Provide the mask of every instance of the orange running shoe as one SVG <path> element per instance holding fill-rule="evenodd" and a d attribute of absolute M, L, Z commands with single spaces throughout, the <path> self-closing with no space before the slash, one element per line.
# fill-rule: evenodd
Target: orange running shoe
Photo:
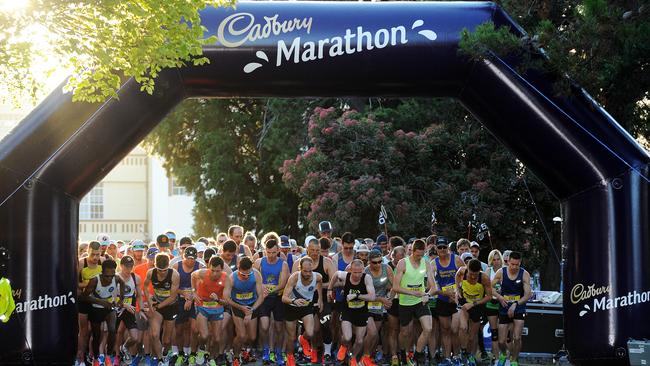
<path fill-rule="evenodd" d="M 372 358 L 368 355 L 364 355 L 361 360 L 361 361 L 363 364 L 363 366 L 378 366 L 373 362 Z"/>
<path fill-rule="evenodd" d="M 357 358 L 353 356 L 351 357 L 350 358 L 349 365 L 352 366 L 358 366 L 356 359 Z"/>
<path fill-rule="evenodd" d="M 308 340 L 302 335 L 298 336 L 299 344 L 300 344 L 303 350 L 303 354 L 308 357 L 311 355 L 312 351 L 312 349 L 310 345 Z"/>
<path fill-rule="evenodd" d="M 93 366 L 100 366 L 99 360 L 98 359 L 94 359 L 93 364 Z"/>
<path fill-rule="evenodd" d="M 239 357 L 237 356 L 235 357 L 234 358 L 232 365 L 235 366 L 240 366 L 240 364 Z"/>
<path fill-rule="evenodd" d="M 338 361 L 342 362 L 345 358 L 347 351 L 347 350 L 346 346 L 342 345 L 341 345 L 338 351 L 337 356 Z"/>
<path fill-rule="evenodd" d="M 318 350 L 313 348 L 311 349 L 310 360 L 312 364 L 314 364 L 318 363 Z"/>
<path fill-rule="evenodd" d="M 112 360 L 110 355 L 107 355 L 105 358 L 104 366 L 113 366 Z M 120 364 L 116 365 L 116 366 L 120 366 L 118 365 Z"/>
<path fill-rule="evenodd" d="M 287 356 L 287 366 L 296 366 L 295 358 L 293 353 L 288 353 Z"/>

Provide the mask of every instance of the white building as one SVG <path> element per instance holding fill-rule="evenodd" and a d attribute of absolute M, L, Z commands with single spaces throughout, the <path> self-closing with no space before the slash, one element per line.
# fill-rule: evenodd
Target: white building
<path fill-rule="evenodd" d="M 192 210 L 194 206 L 193 196 L 187 194 L 185 188 L 176 184 L 166 173 L 159 158 L 149 156 L 144 149 L 138 146 L 132 151 L 81 201 L 79 213 L 79 241 L 94 240 L 99 233 L 107 233 L 112 239 L 128 241 L 135 239 L 150 241 L 154 240 L 158 234 L 171 230 L 175 231 L 178 237 L 191 234 L 194 221 Z M 27 114 L 29 110 L 11 110 L 7 108 L 0 108 L 0 140 Z"/>

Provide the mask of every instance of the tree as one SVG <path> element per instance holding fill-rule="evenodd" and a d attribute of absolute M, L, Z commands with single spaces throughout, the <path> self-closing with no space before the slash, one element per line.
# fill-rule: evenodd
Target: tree
<path fill-rule="evenodd" d="M 617 1 L 595 0 L 574 1 L 562 0 L 503 0 L 498 2 L 531 36 L 522 40 L 514 39 L 506 32 L 501 32 L 489 24 L 479 27 L 475 33 L 464 32 L 461 49 L 471 55 L 480 57 L 487 49 L 502 55 L 512 54 L 517 43 L 522 51 L 537 53 L 543 51 L 547 59 L 543 64 L 535 62 L 527 65 L 536 68 L 542 67 L 557 74 L 567 74 L 590 93 L 631 135 L 638 137 L 647 137 L 650 131 L 649 117 L 650 113 L 650 45 L 647 40 L 650 29 L 650 0 Z"/>
<path fill-rule="evenodd" d="M 165 166 L 195 197 L 195 234 L 211 236 L 218 230 L 225 230 L 229 225 L 237 223 L 258 233 L 272 230 L 296 236 L 302 231 L 297 196 L 283 186 L 279 169 L 284 160 L 296 155 L 306 143 L 306 110 L 313 109 L 313 104 L 328 102 L 308 99 L 194 99 L 184 101 L 157 127 L 145 141 L 151 151 L 165 158 Z"/>
<path fill-rule="evenodd" d="M 206 28 L 202 26 L 198 11 L 208 6 L 233 6 L 234 0 L 205 0 L 183 1 L 145 0 L 62 1 L 54 0 L 32 0 L 28 2 L 16 2 L 28 4 L 25 8 L 16 7 L 0 10 L 0 75 L 6 95 L 12 95 L 17 99 L 26 94 L 34 97 L 39 87 L 34 69 L 47 57 L 55 58 L 59 67 L 71 68 L 72 74 L 65 88 L 73 91 L 74 99 L 92 102 L 100 102 L 111 96 L 115 96 L 123 77 L 134 77 L 144 91 L 152 94 L 157 74 L 165 68 L 179 67 L 187 64 L 200 65 L 209 61 L 202 56 L 202 45 L 216 42 L 215 37 L 203 38 Z"/>
<path fill-rule="evenodd" d="M 475 213 L 479 223 L 485 222 L 490 226 L 495 248 L 521 250 L 527 253 L 526 268 L 539 268 L 544 260 L 552 260 L 560 268 L 546 242 L 546 237 L 527 190 L 528 186 L 546 222 L 559 213 L 559 204 L 542 184 L 456 102 L 449 100 L 411 100 L 385 101 L 382 108 L 371 109 L 364 113 L 338 108 L 316 108 L 309 121 L 309 149 L 283 164 L 282 171 L 285 184 L 300 196 L 303 207 L 308 208 L 307 221 L 315 233 L 317 222 L 326 219 L 332 221 L 338 232 L 351 231 L 357 236 L 376 236 L 383 228 L 377 224 L 379 208 L 383 204 L 388 212 L 389 234 L 410 237 L 429 236 L 431 210 L 435 209 L 439 223 L 439 233 L 453 240 L 467 236 L 467 224 Z M 486 237 L 483 244 L 486 249 L 491 247 Z M 469 239 L 475 240 L 476 228 Z"/>

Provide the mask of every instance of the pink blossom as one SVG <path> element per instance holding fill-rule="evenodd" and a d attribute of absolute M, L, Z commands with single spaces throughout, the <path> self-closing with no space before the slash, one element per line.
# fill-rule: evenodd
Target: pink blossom
<path fill-rule="evenodd" d="M 357 125 L 358 123 L 358 121 L 351 119 L 345 119 L 343 122 L 344 126 L 348 127 L 352 127 Z"/>
<path fill-rule="evenodd" d="M 333 127 L 325 127 L 327 128 L 323 128 L 321 132 L 325 135 L 331 135 L 333 133 L 334 129 Z"/>

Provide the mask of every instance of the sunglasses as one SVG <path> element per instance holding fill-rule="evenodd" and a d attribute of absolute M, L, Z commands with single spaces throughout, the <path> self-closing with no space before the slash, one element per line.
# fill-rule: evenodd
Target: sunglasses
<path fill-rule="evenodd" d="M 439 250 L 444 250 L 449 248 L 445 245 L 441 245 L 443 246 L 437 246 L 436 248 Z"/>
<path fill-rule="evenodd" d="M 380 264 L 383 262 L 380 260 L 378 261 L 371 261 L 372 264 Z"/>
<path fill-rule="evenodd" d="M 251 274 L 251 272 L 246 272 L 248 273 L 243 272 L 239 272 L 239 274 L 243 277 L 249 277 Z"/>

